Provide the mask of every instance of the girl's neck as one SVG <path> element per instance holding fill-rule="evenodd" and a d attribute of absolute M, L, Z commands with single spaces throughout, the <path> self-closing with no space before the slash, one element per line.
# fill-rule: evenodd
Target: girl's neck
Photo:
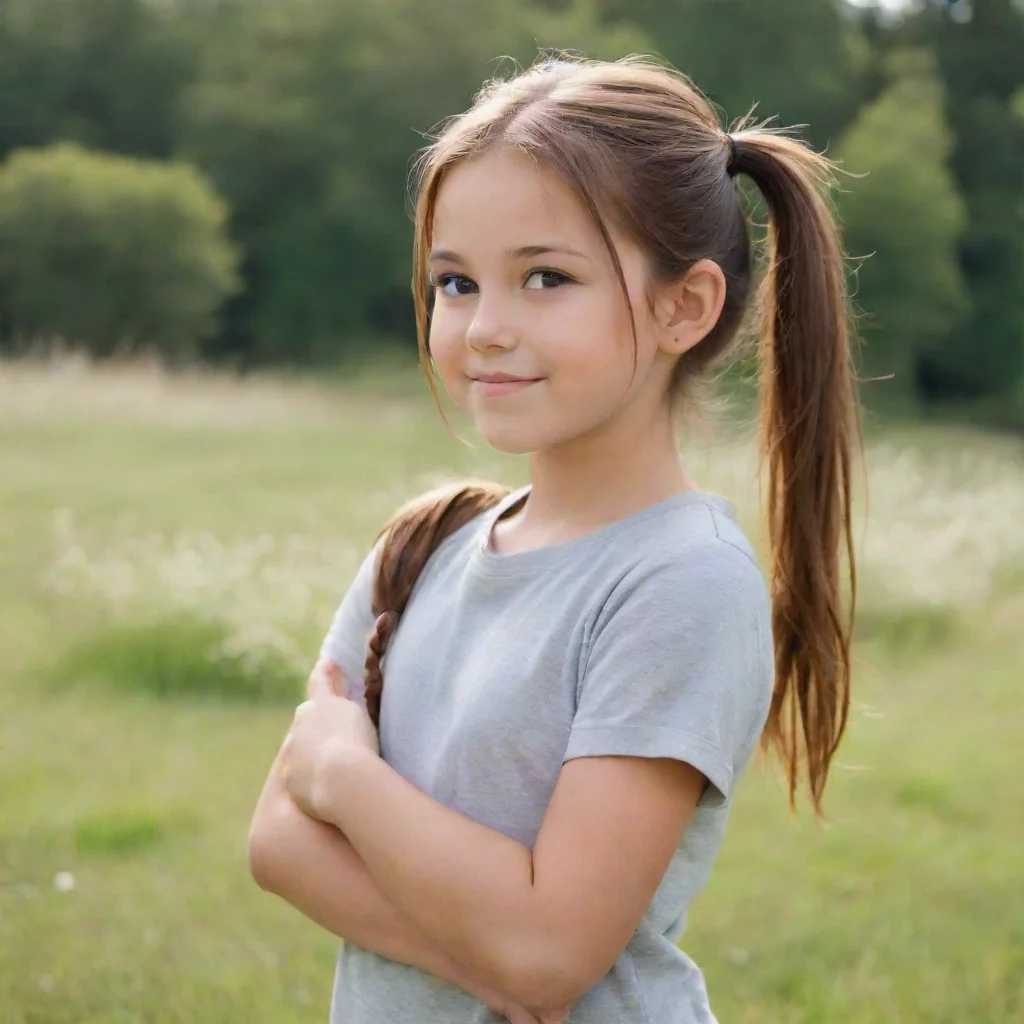
<path fill-rule="evenodd" d="M 492 542 L 504 554 L 573 540 L 683 491 L 696 489 L 681 465 L 671 418 L 665 417 L 656 423 L 636 424 L 632 430 L 620 423 L 614 431 L 598 431 L 557 447 L 534 453 L 530 458 L 530 496 L 521 512 L 496 525 Z"/>

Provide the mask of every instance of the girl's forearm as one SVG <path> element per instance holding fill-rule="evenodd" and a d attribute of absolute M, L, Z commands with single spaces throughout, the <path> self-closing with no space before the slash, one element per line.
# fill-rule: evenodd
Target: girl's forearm
<path fill-rule="evenodd" d="M 259 802 L 250 831 L 249 853 L 253 877 L 262 888 L 279 896 L 321 926 L 341 938 L 388 959 L 421 969 L 466 991 L 499 1012 L 505 1005 L 502 996 L 477 981 L 436 942 L 425 935 L 384 895 L 357 852 L 336 828 L 309 817 L 296 807 L 272 772 Z"/>
<path fill-rule="evenodd" d="M 534 976 L 546 941 L 542 926 L 543 916 L 533 884 L 533 853 L 517 841 L 466 817 L 424 795 L 377 756 L 366 755 L 343 763 L 334 779 L 326 779 L 318 814 L 344 832 L 382 889 L 411 921 L 490 987 L 509 993 L 517 1002 L 536 1007 Z"/>

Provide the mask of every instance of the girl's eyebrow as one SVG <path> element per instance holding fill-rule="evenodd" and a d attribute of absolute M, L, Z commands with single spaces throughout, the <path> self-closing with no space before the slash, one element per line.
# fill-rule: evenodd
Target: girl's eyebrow
<path fill-rule="evenodd" d="M 513 249 L 506 250 L 506 255 L 513 259 L 526 258 L 532 258 L 549 254 L 558 254 L 569 255 L 588 260 L 591 258 L 586 254 L 567 245 L 553 242 L 551 243 L 529 245 Z M 428 257 L 428 261 L 442 261 L 460 264 L 465 264 L 465 260 L 457 253 L 451 250 L 432 250 Z"/>

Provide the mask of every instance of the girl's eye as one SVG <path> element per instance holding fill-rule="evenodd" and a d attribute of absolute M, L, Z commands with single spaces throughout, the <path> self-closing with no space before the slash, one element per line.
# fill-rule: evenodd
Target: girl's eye
<path fill-rule="evenodd" d="M 464 296 L 472 293 L 476 287 L 474 282 L 468 278 L 461 275 L 448 273 L 438 276 L 435 283 L 447 296 L 452 297 Z"/>
<path fill-rule="evenodd" d="M 526 287 L 532 290 L 552 290 L 571 281 L 566 275 L 556 271 L 548 270 L 535 270 L 529 275 Z"/>

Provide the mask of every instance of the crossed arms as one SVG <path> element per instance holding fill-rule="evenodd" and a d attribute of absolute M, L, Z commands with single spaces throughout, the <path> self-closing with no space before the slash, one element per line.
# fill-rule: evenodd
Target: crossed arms
<path fill-rule="evenodd" d="M 250 864 L 255 881 L 334 934 L 386 958 L 419 968 L 458 986 L 498 1010 L 504 998 L 541 1018 L 556 1019 L 564 1009 L 601 980 L 628 942 L 653 897 L 703 789 L 706 778 L 691 765 L 665 758 L 583 757 L 565 763 L 533 850 L 440 804 L 419 791 L 377 757 L 356 764 L 331 800 L 327 822 L 309 817 L 293 804 L 277 775 L 276 760 L 259 799 L 250 831 Z"/>

